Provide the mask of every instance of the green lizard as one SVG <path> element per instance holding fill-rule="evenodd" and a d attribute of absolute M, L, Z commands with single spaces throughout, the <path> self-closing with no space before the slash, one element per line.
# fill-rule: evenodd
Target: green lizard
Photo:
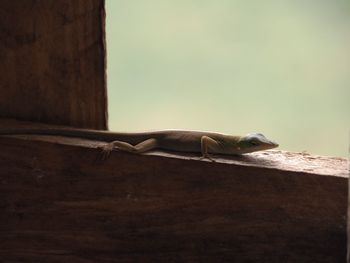
<path fill-rule="evenodd" d="M 275 148 L 278 144 L 268 139 L 260 133 L 254 133 L 243 136 L 235 136 L 218 133 L 210 132 L 171 130 L 135 133 L 123 133 L 103 131 L 83 129 L 67 128 L 14 128 L 10 129 L 0 129 L 0 135 L 27 135 L 31 134 L 42 135 L 50 135 L 76 137 L 108 142 L 101 148 L 106 158 L 113 149 L 135 153 L 141 153 L 156 149 L 167 150 L 181 152 L 188 152 L 201 153 L 203 158 L 210 158 L 209 154 L 237 155 Z"/>

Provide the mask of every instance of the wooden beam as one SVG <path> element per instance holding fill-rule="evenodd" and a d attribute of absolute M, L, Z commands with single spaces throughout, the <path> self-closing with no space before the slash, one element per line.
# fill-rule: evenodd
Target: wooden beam
<path fill-rule="evenodd" d="M 35 262 L 128 262 L 132 261 L 149 262 L 177 261 L 186 262 L 345 262 L 346 252 L 347 159 L 319 157 L 278 151 L 271 151 L 248 155 L 244 157 L 220 158 L 215 163 L 201 160 L 196 155 L 156 152 L 142 155 L 114 152 L 107 161 L 101 161 L 98 147 L 102 143 L 88 140 L 49 136 L 0 136 L 0 233 L 0 258 L 5 261 L 14 262 L 25 260 Z"/>

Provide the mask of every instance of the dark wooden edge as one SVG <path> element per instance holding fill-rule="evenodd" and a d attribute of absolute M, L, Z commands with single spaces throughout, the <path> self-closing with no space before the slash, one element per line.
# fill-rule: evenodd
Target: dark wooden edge
<path fill-rule="evenodd" d="M 100 18 L 101 24 L 100 22 L 101 27 L 102 47 L 103 60 L 104 66 L 103 86 L 104 92 L 104 105 L 105 109 L 104 114 L 104 125 L 107 130 L 108 130 L 108 104 L 107 75 L 107 54 L 106 33 L 106 17 L 105 4 L 105 0 L 101 0 L 102 2 L 100 13 Z"/>

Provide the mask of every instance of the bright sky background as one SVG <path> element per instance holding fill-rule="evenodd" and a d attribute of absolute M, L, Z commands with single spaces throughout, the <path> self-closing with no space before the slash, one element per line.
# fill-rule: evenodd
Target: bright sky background
<path fill-rule="evenodd" d="M 185 129 L 213 131 L 241 135 L 251 132 L 261 132 L 280 144 L 280 149 L 292 151 L 306 151 L 313 154 L 336 156 L 347 156 L 350 126 L 350 0 L 222 0 L 216 1 L 210 0 L 106 0 L 107 22 L 107 71 L 109 99 L 109 126 L 112 131 L 139 131 L 161 129 Z"/>

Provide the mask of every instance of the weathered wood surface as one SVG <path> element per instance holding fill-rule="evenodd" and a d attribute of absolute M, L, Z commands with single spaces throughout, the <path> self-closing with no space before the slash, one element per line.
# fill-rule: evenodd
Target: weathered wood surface
<path fill-rule="evenodd" d="M 18 119 L 100 129 L 106 128 L 107 108 L 106 96 L 104 26 L 104 0 L 18 0 L 14 1 L 0 1 L 0 70 L 1 74 L 0 83 L 0 117 L 12 117 Z"/>
<path fill-rule="evenodd" d="M 346 254 L 346 231 L 347 179 L 342 171 L 328 169 L 333 158 L 320 160 L 309 158 L 299 166 L 298 160 L 302 155 L 294 153 L 295 169 L 293 173 L 293 155 L 288 153 L 270 152 L 226 159 L 222 157 L 215 163 L 199 160 L 197 156 L 183 156 L 178 154 L 157 152 L 141 155 L 113 152 L 108 160 L 102 161 L 97 148 L 101 143 L 86 140 L 47 136 L 20 136 L 6 137 L 0 136 L 0 242 L 0 262 L 67 262 L 278 262 L 344 262 Z M 320 167 L 314 173 L 310 167 L 322 166 L 324 162 L 328 168 L 323 174 L 318 174 Z M 346 160 L 335 158 L 337 165 L 346 169 Z M 283 168 L 286 159 L 289 169 Z M 268 159 L 271 163 L 264 167 Z"/>

